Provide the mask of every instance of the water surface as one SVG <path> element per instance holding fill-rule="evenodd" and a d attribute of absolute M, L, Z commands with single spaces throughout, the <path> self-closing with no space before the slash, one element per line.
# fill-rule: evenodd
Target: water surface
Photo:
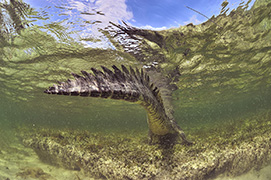
<path fill-rule="evenodd" d="M 175 110 L 175 118 L 180 125 L 188 134 L 193 132 L 197 129 L 207 129 L 216 126 L 223 128 L 224 124 L 230 123 L 237 124 L 249 117 L 270 111 L 271 103 L 271 39 L 270 26 L 271 2 L 258 0 L 250 10 L 244 5 L 230 12 L 224 12 L 199 25 L 188 25 L 156 32 L 149 30 L 142 30 L 128 26 L 119 19 L 111 20 L 114 24 L 104 21 L 106 13 L 87 8 L 80 11 L 73 6 L 62 3 L 57 6 L 48 6 L 38 9 L 22 1 L 1 1 L 0 5 L 0 33 L 0 74 L 1 100 L 0 105 L 1 147 L 6 148 L 11 144 L 19 143 L 14 137 L 14 129 L 23 126 L 34 129 L 39 127 L 46 128 L 86 130 L 93 132 L 128 132 L 132 130 L 147 134 L 148 129 L 144 109 L 135 104 L 124 102 L 91 98 L 51 96 L 42 92 L 58 80 L 63 81 L 71 77 L 71 72 L 79 73 L 83 70 L 89 71 L 91 67 L 98 68 L 102 65 L 109 67 L 113 65 L 119 66 L 123 64 L 128 66 L 149 68 L 156 67 L 163 76 L 168 78 L 177 88 L 173 93 L 173 102 Z M 120 26 L 134 32 L 132 34 L 124 33 Z M 91 17 L 91 21 L 86 21 L 84 16 Z M 48 14 L 54 10 L 56 15 Z"/>

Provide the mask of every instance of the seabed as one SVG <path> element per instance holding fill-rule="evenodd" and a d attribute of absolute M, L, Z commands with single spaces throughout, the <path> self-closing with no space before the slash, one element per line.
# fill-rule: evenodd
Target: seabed
<path fill-rule="evenodd" d="M 221 179 L 232 179 L 250 171 L 259 172 L 262 168 L 267 166 L 271 161 L 271 131 L 270 112 L 261 113 L 261 118 L 257 116 L 234 123 L 228 123 L 222 127 L 214 127 L 211 129 L 198 129 L 190 130 L 189 138 L 195 142 L 195 145 L 188 146 L 183 144 L 177 144 L 172 147 L 167 148 L 156 145 L 149 145 L 147 142 L 147 133 L 138 132 L 116 133 L 101 133 L 75 130 L 39 129 L 19 128 L 18 134 L 25 146 L 31 147 L 42 161 L 58 168 L 68 169 L 79 174 L 75 179 L 84 179 L 82 176 L 97 179 L 155 179 L 159 180 L 168 179 L 188 180 Z M 30 168 L 25 167 L 15 175 L 26 180 L 28 176 L 32 177 L 39 177 L 35 179 L 52 179 L 52 175 L 45 173 L 40 167 Z M 37 174 L 45 174 L 42 176 L 37 176 Z"/>

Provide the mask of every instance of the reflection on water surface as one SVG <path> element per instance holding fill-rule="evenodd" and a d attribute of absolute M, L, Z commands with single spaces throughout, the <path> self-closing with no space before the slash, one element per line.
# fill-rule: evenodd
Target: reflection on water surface
<path fill-rule="evenodd" d="M 133 130 L 142 134 L 147 138 L 147 125 L 143 108 L 130 103 L 89 98 L 50 96 L 43 94 L 44 89 L 50 86 L 58 80 L 65 80 L 72 77 L 71 72 L 78 73 L 82 70 L 88 70 L 92 67 L 98 68 L 102 65 L 110 66 L 123 64 L 128 66 L 144 68 L 149 72 L 155 70 L 165 79 L 165 84 L 173 88 L 172 101 L 175 111 L 175 117 L 180 125 L 192 139 L 203 136 L 202 142 L 207 142 L 208 136 L 212 137 L 227 130 L 231 127 L 239 127 L 229 134 L 229 142 L 236 137 L 235 141 L 247 141 L 248 136 L 240 137 L 237 132 L 249 132 L 248 126 L 259 127 L 252 134 L 257 139 L 261 134 L 264 138 L 270 129 L 263 129 L 261 122 L 268 127 L 270 106 L 271 42 L 270 24 L 271 4 L 267 1 L 256 1 L 249 10 L 245 2 L 234 10 L 226 11 L 226 3 L 220 14 L 203 23 L 196 25 L 190 24 L 174 28 L 159 31 L 144 29 L 131 25 L 132 11 L 128 11 L 124 0 L 114 4 L 118 9 L 110 11 L 115 8 L 99 1 L 63 1 L 44 1 L 44 5 L 28 1 L 9 0 L 11 1 L 0 1 L 0 69 L 1 105 L 0 123 L 3 128 L 2 133 L 1 147 L 8 147 L 12 144 L 15 153 L 19 147 L 18 142 L 11 132 L 20 126 L 25 126 L 33 130 L 37 128 L 44 128 L 84 130 L 103 133 L 110 132 L 129 132 Z M 154 76 L 153 81 L 160 82 L 158 78 Z M 9 172 L 0 176 L 9 177 Z M 6 153 L 4 149 L 0 151 L 0 155 Z M 218 139 L 227 136 L 223 133 Z M 253 121 L 250 117 L 255 117 Z"/>

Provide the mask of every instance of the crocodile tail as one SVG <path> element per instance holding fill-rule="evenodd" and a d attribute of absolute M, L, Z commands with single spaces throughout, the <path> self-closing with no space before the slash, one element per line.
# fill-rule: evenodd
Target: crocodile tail
<path fill-rule="evenodd" d="M 55 84 L 51 87 L 44 91 L 44 92 L 48 94 L 69 95 L 73 96 L 94 97 L 107 98 L 123 100 L 131 102 L 135 102 L 142 105 L 147 111 L 148 115 L 148 123 L 150 131 L 150 140 L 152 141 L 156 135 L 161 136 L 161 137 L 168 134 L 177 134 L 186 142 L 188 142 L 183 132 L 179 126 L 178 126 L 173 117 L 164 107 L 163 101 L 158 88 L 153 84 L 150 83 L 150 79 L 148 75 L 141 70 L 137 69 L 130 68 L 129 71 L 123 64 L 120 70 L 117 66 L 112 66 L 113 71 L 107 68 L 102 66 L 103 71 L 98 70 L 91 67 L 92 73 L 89 73 L 85 71 L 81 71 L 83 76 L 77 75 L 79 74 L 72 73 L 75 79 L 73 80 L 68 80 L 65 82 L 58 82 L 58 85 Z"/>
<path fill-rule="evenodd" d="M 85 71 L 81 71 L 83 76 L 77 75 L 79 74 L 72 73 L 75 79 L 70 81 L 69 79 L 65 82 L 58 82 L 58 85 L 55 84 L 51 87 L 44 91 L 44 92 L 48 94 L 69 95 L 73 96 L 96 97 L 118 99 L 133 102 L 139 101 L 144 104 L 151 104 L 153 100 L 158 101 L 155 103 L 162 105 L 163 103 L 157 87 L 150 83 L 150 79 L 148 75 L 141 70 L 131 68 L 131 66 L 129 71 L 123 64 L 121 67 L 122 71 L 114 65 L 112 67 L 114 71 L 102 66 L 103 72 L 92 67 L 91 69 L 93 73 L 89 73 Z"/>

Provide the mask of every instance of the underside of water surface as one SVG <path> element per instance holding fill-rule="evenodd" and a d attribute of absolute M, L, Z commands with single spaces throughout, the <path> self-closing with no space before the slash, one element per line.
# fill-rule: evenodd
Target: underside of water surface
<path fill-rule="evenodd" d="M 0 81 L 1 93 L 0 110 L 0 179 L 139 179 L 241 179 L 252 179 L 267 180 L 270 176 L 271 116 L 271 32 L 271 2 L 256 0 L 252 8 L 248 9 L 247 4 L 242 4 L 236 9 L 229 12 L 225 10 L 227 4 L 223 3 L 221 13 L 198 25 L 191 24 L 160 31 L 156 31 L 138 28 L 121 21 L 111 22 L 103 26 L 98 21 L 88 22 L 81 15 L 90 16 L 94 13 L 77 12 L 66 5 L 62 7 L 55 6 L 56 10 L 65 10 L 66 14 L 75 13 L 72 19 L 67 17 L 60 21 L 51 20 L 46 9 L 35 9 L 23 1 L 0 1 Z M 148 141 L 148 128 L 146 112 L 144 108 L 134 103 L 109 99 L 50 95 L 42 93 L 45 89 L 62 80 L 73 79 L 71 72 L 80 74 L 81 69 L 90 72 L 92 67 L 102 70 L 101 65 L 109 68 L 113 65 L 144 69 L 155 85 L 166 87 L 170 95 L 165 102 L 165 108 L 174 110 L 174 118 L 193 145 L 186 145 L 180 138 L 175 145 L 167 147 L 158 144 L 150 145 Z M 108 43 L 107 48 L 96 48 L 92 46 L 97 42 Z M 86 37 L 81 34 L 93 34 L 96 30 L 100 35 Z"/>

